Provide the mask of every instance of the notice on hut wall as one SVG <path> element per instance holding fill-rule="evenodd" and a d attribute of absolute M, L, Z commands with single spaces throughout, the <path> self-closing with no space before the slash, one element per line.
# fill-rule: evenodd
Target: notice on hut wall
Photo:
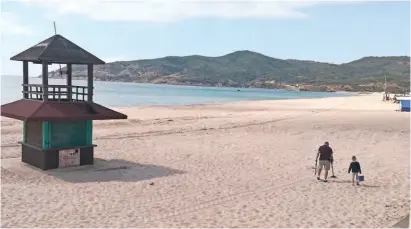
<path fill-rule="evenodd" d="M 67 167 L 78 166 L 80 165 L 80 149 L 75 148 L 77 149 L 73 149 L 61 150 L 59 152 L 59 168 L 63 168 Z"/>

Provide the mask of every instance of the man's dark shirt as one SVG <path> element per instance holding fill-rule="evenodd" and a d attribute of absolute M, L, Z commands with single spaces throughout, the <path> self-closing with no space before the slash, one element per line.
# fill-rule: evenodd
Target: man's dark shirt
<path fill-rule="evenodd" d="M 355 162 L 351 162 L 350 166 L 349 167 L 348 173 L 350 173 L 351 170 L 354 173 L 361 173 L 361 170 L 360 163 L 356 161 Z"/>
<path fill-rule="evenodd" d="M 319 160 L 331 161 L 331 160 L 333 153 L 332 148 L 326 145 L 321 145 L 323 146 L 320 146 L 318 150 L 320 154 Z"/>

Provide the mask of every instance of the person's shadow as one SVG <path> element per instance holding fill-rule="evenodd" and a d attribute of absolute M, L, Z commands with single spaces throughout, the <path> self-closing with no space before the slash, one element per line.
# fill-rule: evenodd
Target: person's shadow
<path fill-rule="evenodd" d="M 119 159 L 107 160 L 96 158 L 95 157 L 93 165 L 89 165 L 83 166 L 49 170 L 42 172 L 68 182 L 76 183 L 97 182 L 107 182 L 111 181 L 130 182 L 136 182 L 160 177 L 169 176 L 180 174 L 184 174 L 186 172 L 179 170 L 158 165 L 146 164 L 141 164 Z"/>
<path fill-rule="evenodd" d="M 353 182 L 350 180 L 341 180 L 329 179 L 329 182 L 335 183 L 339 183 L 350 184 Z M 378 188 L 381 186 L 377 185 L 363 184 L 360 183 L 360 187 L 373 188 Z"/>

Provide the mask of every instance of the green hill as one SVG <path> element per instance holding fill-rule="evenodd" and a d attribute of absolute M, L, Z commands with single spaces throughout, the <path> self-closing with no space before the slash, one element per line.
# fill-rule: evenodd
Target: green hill
<path fill-rule="evenodd" d="M 351 62 L 339 65 L 310 61 L 276 59 L 252 51 L 239 51 L 218 57 L 208 57 L 196 55 L 183 57 L 171 56 L 157 59 L 114 62 L 99 66 L 95 66 L 95 76 L 97 80 L 148 83 L 155 83 L 193 85 L 244 87 L 283 88 L 306 90 L 318 90 L 379 91 L 383 90 L 384 76 L 387 77 L 388 86 L 393 90 L 401 90 L 409 87 L 410 79 L 410 57 L 406 56 L 376 57 L 367 57 Z M 83 77 L 87 75 L 85 66 L 73 66 L 73 77 Z M 59 71 L 50 72 L 50 77 L 60 77 Z"/>

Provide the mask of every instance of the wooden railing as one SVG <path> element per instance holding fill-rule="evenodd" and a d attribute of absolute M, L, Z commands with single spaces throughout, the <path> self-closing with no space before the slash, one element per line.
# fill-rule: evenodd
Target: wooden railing
<path fill-rule="evenodd" d="M 86 86 L 78 86 L 56 85 L 47 85 L 47 96 L 48 100 L 57 101 L 83 101 L 87 100 L 87 96 L 88 92 Z M 27 99 L 43 100 L 44 92 L 44 86 L 40 84 L 22 84 L 23 88 L 23 97 Z"/>

